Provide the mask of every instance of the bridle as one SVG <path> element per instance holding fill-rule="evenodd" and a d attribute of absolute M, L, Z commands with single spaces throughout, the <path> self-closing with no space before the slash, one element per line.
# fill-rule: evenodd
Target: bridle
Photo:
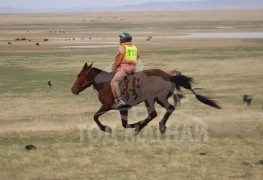
<path fill-rule="evenodd" d="M 87 85 L 91 84 L 94 80 L 94 79 L 89 81 L 85 79 L 83 86 L 82 84 L 82 88 L 83 88 Z M 88 75 L 90 71 L 92 68 L 90 68 L 87 73 L 87 75 Z"/>
<path fill-rule="evenodd" d="M 83 87 L 87 85 L 88 85 L 94 81 L 94 80 L 89 81 L 85 80 L 83 85 L 81 86 Z"/>

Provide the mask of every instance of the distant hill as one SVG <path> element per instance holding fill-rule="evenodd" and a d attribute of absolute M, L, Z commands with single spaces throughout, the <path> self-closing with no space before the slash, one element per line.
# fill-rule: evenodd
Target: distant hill
<path fill-rule="evenodd" d="M 8 7 L 0 7 L 0 12 L 2 13 L 6 13 L 19 12 L 19 9 L 12 8 Z"/>
<path fill-rule="evenodd" d="M 55 9 L 37 9 L 21 8 L 16 8 L 4 7 L 0 7 L 0 13 L 24 13 L 28 12 L 26 13 L 37 12 L 55 12 L 59 10 Z"/>
<path fill-rule="evenodd" d="M 160 2 L 146 3 L 135 5 L 127 5 L 118 7 L 108 8 L 88 8 L 90 7 L 79 8 L 79 7 L 67 9 L 18 9 L 6 7 L 0 7 L 0 13 L 8 13 L 31 12 L 85 12 L 108 11 L 147 11 L 170 10 L 218 10 L 223 9 L 221 10 L 232 9 L 263 9 L 263 0 L 202 0 L 204 1 L 199 0 L 201 1 L 189 1 L 185 2 L 181 1 L 173 2 Z"/>
<path fill-rule="evenodd" d="M 146 3 L 138 5 L 128 5 L 120 7 L 114 10 L 123 10 L 121 11 L 127 10 L 131 11 L 134 10 L 138 11 L 143 10 L 191 10 L 202 10 L 233 9 L 263 9 L 263 0 L 205 0 L 201 1 L 192 1 L 182 2 L 184 1 L 178 2 L 162 2 Z"/>

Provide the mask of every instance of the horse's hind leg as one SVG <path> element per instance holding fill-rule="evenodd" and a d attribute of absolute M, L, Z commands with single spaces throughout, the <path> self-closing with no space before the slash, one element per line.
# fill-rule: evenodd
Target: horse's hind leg
<path fill-rule="evenodd" d="M 136 123 L 130 125 L 130 126 L 135 127 L 134 134 L 135 136 L 139 134 L 142 129 L 152 120 L 157 116 L 157 113 L 154 107 L 154 101 L 150 101 L 146 100 L 145 103 L 147 110 L 148 114 L 147 118 L 143 120 Z"/>
<path fill-rule="evenodd" d="M 166 109 L 166 112 L 164 116 L 160 122 L 159 123 L 159 130 L 161 134 L 164 134 L 166 130 L 166 126 L 165 126 L 168 119 L 175 109 L 175 107 L 169 103 L 167 99 L 166 98 L 164 99 L 160 99 L 162 100 L 158 99 L 156 101 L 157 103 Z"/>

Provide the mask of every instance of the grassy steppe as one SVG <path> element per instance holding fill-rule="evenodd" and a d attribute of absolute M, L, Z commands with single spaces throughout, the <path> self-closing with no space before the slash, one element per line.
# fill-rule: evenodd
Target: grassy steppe
<path fill-rule="evenodd" d="M 123 18 L 117 13 L 61 14 L 0 14 L 0 108 L 0 179 L 119 179 L 262 179 L 263 166 L 256 163 L 263 159 L 263 110 L 262 80 L 263 72 L 263 39 L 184 39 L 154 38 L 155 36 L 182 35 L 191 32 L 263 32 L 262 17 L 262 11 L 245 11 L 163 12 L 129 13 Z M 113 111 L 101 117 L 101 121 L 113 128 L 113 134 L 109 135 L 95 129 L 93 115 L 100 107 L 96 92 L 91 88 L 76 96 L 72 95 L 70 89 L 78 73 L 85 62 L 94 62 L 94 66 L 108 71 L 115 55 L 116 47 L 106 48 L 88 48 L 80 49 L 60 48 L 64 46 L 79 46 L 113 44 L 118 42 L 117 35 L 125 30 L 134 35 L 134 42 L 141 51 L 142 62 L 139 69 L 159 68 L 168 71 L 175 69 L 195 78 L 194 87 L 205 87 L 212 91 L 202 92 L 215 97 L 223 109 L 215 110 L 198 102 L 191 93 L 184 90 L 186 97 L 169 120 L 168 129 L 178 128 L 179 135 L 169 139 L 169 134 L 160 136 L 157 127 L 163 113 L 162 107 L 156 105 L 159 116 L 145 128 L 139 137 L 134 138 L 129 136 L 132 130 L 124 130 L 121 126 L 119 113 Z M 145 108 L 140 105 L 130 112 L 129 122 L 136 122 L 147 116 Z M 208 136 L 207 140 L 189 135 L 198 128 L 200 122 L 206 123 Z M 253 100 L 251 107 L 246 107 L 242 101 L 243 94 L 252 94 Z M 24 146 L 31 143 L 37 146 L 37 151 L 26 151 Z M 15 38 L 31 38 L 31 42 L 15 41 Z M 48 89 L 47 80 L 52 80 L 54 84 L 53 89 Z M 83 38 L 85 40 L 65 41 L 67 38 Z M 151 42 L 139 37 L 147 37 L 152 36 Z M 88 134 L 94 126 L 92 137 Z M 49 42 L 43 42 L 43 38 L 48 38 Z M 35 46 L 36 41 L 40 43 L 40 47 Z M 84 133 L 79 129 L 85 126 Z M 66 33 L 54 32 L 55 31 L 66 31 Z M 222 26 L 232 28 L 217 28 Z M 193 121 L 196 117 L 200 121 Z M 12 44 L 8 45 L 9 40 Z"/>

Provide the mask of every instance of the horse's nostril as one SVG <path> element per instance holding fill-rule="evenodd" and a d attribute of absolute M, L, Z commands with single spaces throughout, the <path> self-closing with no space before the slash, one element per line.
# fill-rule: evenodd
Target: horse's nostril
<path fill-rule="evenodd" d="M 72 93 L 76 95 L 78 95 L 78 91 L 76 89 L 72 88 L 71 89 Z"/>

